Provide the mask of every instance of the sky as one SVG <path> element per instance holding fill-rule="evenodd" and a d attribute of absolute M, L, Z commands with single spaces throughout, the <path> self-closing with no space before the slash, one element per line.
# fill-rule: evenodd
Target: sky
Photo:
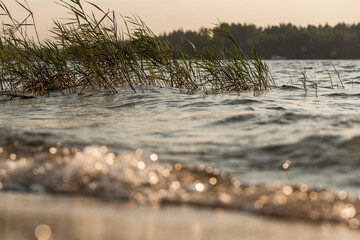
<path fill-rule="evenodd" d="M 290 23 L 301 26 L 325 24 L 334 25 L 341 22 L 352 24 L 353 23 L 360 23 L 360 0 L 300 0 L 296 1 L 292 0 L 150 0 L 93 0 L 91 1 L 104 9 L 116 10 L 115 12 L 126 16 L 137 15 L 152 29 L 154 33 L 159 34 L 179 29 L 188 30 L 197 30 L 203 27 L 211 27 L 218 22 L 241 23 L 253 24 L 260 26 L 277 25 L 281 23 Z M 49 36 L 49 30 L 52 26 L 52 19 L 58 19 L 67 17 L 66 11 L 51 0 L 27 0 L 35 15 L 38 29 L 42 38 Z M 18 18 L 21 18 L 24 13 L 21 8 L 15 6 L 15 0 L 3 0 L 12 12 L 16 13 Z"/>

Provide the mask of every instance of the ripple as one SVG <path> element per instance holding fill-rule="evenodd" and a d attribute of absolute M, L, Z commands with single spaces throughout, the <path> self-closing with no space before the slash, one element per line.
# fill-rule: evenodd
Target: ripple
<path fill-rule="evenodd" d="M 272 115 L 272 114 L 267 117 L 267 119 L 257 122 L 257 124 L 261 125 L 272 124 L 287 125 L 287 124 L 300 122 L 302 120 L 306 120 L 311 119 L 313 120 L 318 118 L 318 116 L 314 115 L 306 114 L 302 113 L 288 112 L 288 111 L 280 115 Z M 284 110 L 280 108 L 279 110 Z"/>
<path fill-rule="evenodd" d="M 132 103 L 121 104 L 123 105 L 111 106 L 107 107 L 107 109 L 112 109 L 127 108 L 134 108 L 138 103 L 139 105 L 138 101 L 137 103 L 130 102 Z"/>
<path fill-rule="evenodd" d="M 224 105 L 244 105 L 257 104 L 262 103 L 262 101 L 255 99 L 237 99 L 233 100 L 227 100 L 221 101 L 221 104 Z"/>
<path fill-rule="evenodd" d="M 213 125 L 224 125 L 231 124 L 235 123 L 248 121 L 255 118 L 257 116 L 254 114 L 238 114 L 240 115 L 230 116 L 232 117 L 227 117 L 221 120 L 214 122 Z"/>
<path fill-rule="evenodd" d="M 355 94 L 340 92 L 336 93 L 326 94 L 322 96 L 331 97 L 347 98 L 359 98 L 360 96 L 360 94 L 358 93 Z"/>
<path fill-rule="evenodd" d="M 279 88 L 282 90 L 302 90 L 304 89 L 293 85 L 283 85 Z"/>
<path fill-rule="evenodd" d="M 211 107 L 215 105 L 213 104 L 215 103 L 211 102 L 197 101 L 199 102 L 194 102 L 187 104 L 183 104 L 185 105 L 180 106 L 181 108 L 194 107 L 202 108 Z"/>

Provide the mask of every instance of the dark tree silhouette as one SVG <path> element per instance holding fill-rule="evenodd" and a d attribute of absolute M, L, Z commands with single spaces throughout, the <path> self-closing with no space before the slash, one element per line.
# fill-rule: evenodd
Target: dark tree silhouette
<path fill-rule="evenodd" d="M 211 29 L 202 28 L 198 31 L 189 31 L 177 30 L 170 33 L 161 35 L 159 39 L 168 40 L 171 44 L 180 49 L 185 53 L 194 54 L 194 47 L 201 50 L 208 42 L 208 34 L 216 34 L 216 29 L 224 27 L 228 29 L 245 53 L 249 53 L 254 48 L 259 51 L 262 57 L 268 59 L 274 56 L 281 56 L 290 59 L 360 59 L 360 24 L 350 24 L 340 23 L 334 26 L 324 25 L 301 27 L 290 24 L 281 24 L 276 26 L 260 27 L 250 24 L 234 24 L 222 23 Z M 231 48 L 231 42 L 227 45 Z M 227 43 L 226 39 L 223 40 Z"/>

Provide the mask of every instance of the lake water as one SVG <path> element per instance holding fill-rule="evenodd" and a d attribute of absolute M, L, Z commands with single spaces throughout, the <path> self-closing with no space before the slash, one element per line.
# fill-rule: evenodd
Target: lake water
<path fill-rule="evenodd" d="M 276 84 L 270 91 L 206 95 L 201 92 L 190 95 L 181 93 L 175 89 L 147 87 L 135 93 L 126 90 L 116 94 L 88 90 L 83 96 L 54 94 L 50 96 L 24 100 L 0 97 L 0 189 L 16 191 L 93 196 L 104 199 L 135 201 L 140 204 L 179 203 L 212 207 L 217 206 L 248 211 L 261 214 L 314 221 L 344 222 L 352 228 L 360 227 L 360 114 L 360 60 L 302 60 L 268 61 Z M 312 82 L 307 82 L 306 91 L 301 81 L 304 71 Z"/>

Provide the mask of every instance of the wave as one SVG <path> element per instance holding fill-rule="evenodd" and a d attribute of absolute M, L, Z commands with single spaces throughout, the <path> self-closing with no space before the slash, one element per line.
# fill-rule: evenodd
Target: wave
<path fill-rule="evenodd" d="M 306 184 L 292 185 L 283 185 L 278 182 L 245 185 L 231 175 L 210 167 L 202 166 L 189 167 L 179 164 L 164 166 L 158 165 L 158 156 L 152 153 L 148 159 L 141 150 L 126 154 L 116 154 L 108 151 L 106 146 L 91 146 L 81 150 L 57 146 L 50 148 L 26 158 L 17 156 L 13 153 L 5 157 L 5 150 L 1 149 L 2 154 L 0 164 L 0 189 L 5 190 L 40 192 L 46 192 L 58 194 L 77 194 L 121 201 L 132 201 L 142 204 L 186 204 L 207 207 L 219 207 L 247 211 L 259 214 L 294 219 L 302 219 L 308 221 L 345 223 L 352 228 L 360 228 L 360 203 L 359 198 L 348 194 L 344 191 L 334 192 L 321 188 L 310 189 Z"/>

